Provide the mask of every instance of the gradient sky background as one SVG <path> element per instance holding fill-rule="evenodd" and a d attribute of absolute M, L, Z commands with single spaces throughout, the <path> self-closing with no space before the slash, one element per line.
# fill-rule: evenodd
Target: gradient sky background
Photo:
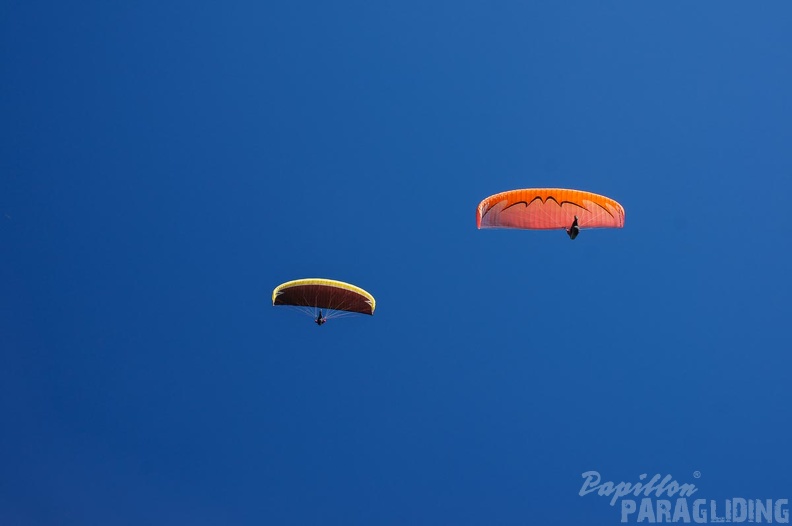
<path fill-rule="evenodd" d="M 235 2 L 58 2 L 7 0 L 0 7 L 0 523 L 9 525 L 424 524 L 618 524 L 619 510 L 601 496 L 578 497 L 584 471 L 598 470 L 606 481 L 636 481 L 639 474 L 668 474 L 699 487 L 698 498 L 792 498 L 790 340 L 790 239 L 788 205 L 792 184 L 792 7 L 788 2 L 485 2 L 459 1 Z M 572 243 L 563 232 L 478 231 L 474 211 L 481 198 L 507 189 L 545 186 L 578 188 L 611 196 L 627 209 L 624 230 L 586 230 Z M 376 316 L 337 320 L 319 328 L 300 312 L 271 305 L 271 289 L 284 281 L 316 275 L 356 283 L 378 298 Z"/>

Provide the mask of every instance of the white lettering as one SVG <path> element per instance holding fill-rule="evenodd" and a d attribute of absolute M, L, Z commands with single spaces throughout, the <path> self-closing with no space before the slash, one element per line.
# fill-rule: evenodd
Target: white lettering
<path fill-rule="evenodd" d="M 694 522 L 699 523 L 707 523 L 706 500 L 704 499 L 696 499 L 693 504 L 693 518 Z"/>
<path fill-rule="evenodd" d="M 668 500 L 657 500 L 657 505 L 656 522 L 671 522 L 671 502 Z"/>
<path fill-rule="evenodd" d="M 598 486 L 601 479 L 599 473 L 595 471 L 589 471 L 582 474 L 582 477 L 586 479 L 579 493 L 580 496 L 583 496 L 596 490 L 597 485 Z"/>
<path fill-rule="evenodd" d="M 789 523 L 789 510 L 782 506 L 788 505 L 788 499 L 780 499 L 776 501 L 775 507 L 775 511 L 774 515 L 776 522 L 781 523 Z"/>
<path fill-rule="evenodd" d="M 647 519 L 651 523 L 655 523 L 655 517 L 651 499 L 649 498 L 642 499 L 637 519 L 637 522 L 642 522 Z"/>
<path fill-rule="evenodd" d="M 710 503 L 711 516 L 710 521 L 713 522 L 725 522 L 725 518 L 723 517 L 718 517 L 717 514 L 717 505 L 715 500 L 711 500 Z"/>
<path fill-rule="evenodd" d="M 591 493 L 596 492 L 598 496 L 611 496 L 610 505 L 613 506 L 623 497 L 631 494 L 637 497 L 641 495 L 648 497 L 653 494 L 657 497 L 667 496 L 671 497 L 678 494 L 679 498 L 689 496 L 696 492 L 697 488 L 692 484 L 680 484 L 669 475 L 661 479 L 661 475 L 656 474 L 645 485 L 641 482 L 634 483 L 624 482 L 615 483 L 611 481 L 602 482 L 600 473 L 596 471 L 588 471 L 581 474 L 584 481 L 578 496 L 584 496 Z M 644 481 L 648 475 L 644 473 L 639 476 L 639 480 Z"/>
<path fill-rule="evenodd" d="M 583 475 L 584 480 L 583 482 L 583 486 L 578 493 L 581 497 L 588 494 L 597 489 L 597 486 L 599 486 L 600 477 L 598 472 L 594 471 L 586 471 Z"/>
<path fill-rule="evenodd" d="M 690 523 L 690 519 L 691 520 L 687 504 L 687 500 L 683 498 L 676 499 L 676 503 L 673 516 L 673 522 L 678 522 L 681 520 L 685 523 Z"/>
<path fill-rule="evenodd" d="M 765 522 L 772 522 L 772 518 L 771 514 L 772 508 L 772 501 L 768 498 L 765 505 L 761 499 L 756 499 L 755 503 L 756 513 L 756 522 L 762 522 L 762 516 Z"/>
<path fill-rule="evenodd" d="M 628 515 L 635 513 L 636 509 L 636 505 L 634 500 L 628 500 L 622 500 L 621 513 L 621 522 L 623 523 L 627 522 Z"/>
<path fill-rule="evenodd" d="M 732 521 L 736 523 L 739 522 L 744 522 L 747 518 L 747 503 L 745 499 L 741 498 L 735 498 L 732 502 Z"/>

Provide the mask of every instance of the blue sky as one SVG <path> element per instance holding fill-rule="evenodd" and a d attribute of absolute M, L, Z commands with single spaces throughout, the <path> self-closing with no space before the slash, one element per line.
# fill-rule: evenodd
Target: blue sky
<path fill-rule="evenodd" d="M 0 522 L 4 524 L 616 524 L 620 515 L 599 496 L 578 497 L 584 471 L 598 470 L 606 481 L 636 481 L 640 473 L 670 473 L 681 482 L 695 482 L 702 498 L 792 498 L 790 382 L 788 197 L 792 188 L 792 7 L 785 3 L 473 2 L 206 2 L 64 3 L 11 0 L 0 4 L 0 410 Z M 573 243 L 561 232 L 477 231 L 474 211 L 480 199 L 507 189 L 545 186 L 578 188 L 610 196 L 626 207 L 625 229 L 584 231 Z M 285 280 L 322 276 L 358 284 L 378 298 L 376 316 L 334 320 L 320 329 L 301 313 L 269 304 L 272 289 Z"/>

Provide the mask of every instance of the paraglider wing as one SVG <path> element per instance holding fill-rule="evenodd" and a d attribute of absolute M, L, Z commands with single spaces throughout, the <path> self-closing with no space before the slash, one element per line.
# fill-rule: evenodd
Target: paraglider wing
<path fill-rule="evenodd" d="M 486 198 L 477 207 L 477 228 L 502 228 L 546 230 L 551 229 L 568 229 L 573 222 L 577 215 L 580 228 L 620 228 L 624 226 L 625 215 L 624 208 L 615 200 L 589 192 L 567 189 L 523 189 L 504 192 Z"/>
<path fill-rule="evenodd" d="M 335 280 L 314 278 L 291 281 L 280 285 L 274 289 L 272 296 L 273 305 L 283 305 L 301 307 L 308 307 L 373 315 L 376 304 L 374 297 L 363 289 L 350 284 Z"/>

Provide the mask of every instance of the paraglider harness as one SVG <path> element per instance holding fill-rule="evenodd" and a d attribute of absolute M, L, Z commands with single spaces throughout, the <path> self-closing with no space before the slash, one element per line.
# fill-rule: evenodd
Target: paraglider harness
<path fill-rule="evenodd" d="M 578 225 L 578 217 L 579 216 L 575 215 L 574 220 L 570 228 L 566 230 L 567 234 L 569 235 L 570 239 L 574 240 L 576 238 L 580 231 L 580 229 Z"/>
<path fill-rule="evenodd" d="M 320 326 L 326 323 L 327 319 L 323 315 L 321 309 L 315 320 L 315 323 Z"/>

